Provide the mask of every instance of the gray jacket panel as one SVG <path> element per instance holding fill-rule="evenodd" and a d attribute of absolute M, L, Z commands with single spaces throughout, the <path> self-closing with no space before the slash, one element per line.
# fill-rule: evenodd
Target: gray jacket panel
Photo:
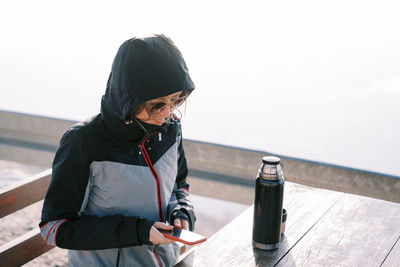
<path fill-rule="evenodd" d="M 159 221 L 156 181 L 148 167 L 132 165 L 115 162 L 105 161 L 99 162 L 92 162 L 90 166 L 90 175 L 85 197 L 82 207 L 81 213 L 88 215 L 102 216 L 119 214 L 127 216 L 139 216 L 153 220 Z M 169 245 L 146 245 L 129 247 L 120 249 L 119 266 L 158 266 L 153 250 L 154 247 L 159 258 L 164 266 L 171 266 L 175 264 L 179 256 L 179 248 L 176 243 Z M 159 177 L 161 189 L 162 205 L 163 214 L 167 215 L 167 209 L 174 187 L 177 174 L 178 141 L 153 165 Z M 69 266 L 115 266 L 118 256 L 118 248 L 113 249 L 97 250 L 69 250 Z"/>

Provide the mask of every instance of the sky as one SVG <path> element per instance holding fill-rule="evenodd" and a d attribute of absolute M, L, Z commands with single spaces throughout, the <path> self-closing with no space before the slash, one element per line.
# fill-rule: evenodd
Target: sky
<path fill-rule="evenodd" d="M 83 120 L 99 112 L 101 96 L 104 92 L 112 61 L 119 46 L 124 40 L 153 33 L 163 33 L 171 37 L 180 49 L 187 63 L 196 88 L 189 100 L 183 122 L 184 137 L 191 139 L 266 151 L 291 156 L 391 174 L 400 175 L 399 155 L 400 113 L 400 5 L 395 1 L 174 1 L 1 1 L 0 6 L 0 109 L 77 120 Z"/>

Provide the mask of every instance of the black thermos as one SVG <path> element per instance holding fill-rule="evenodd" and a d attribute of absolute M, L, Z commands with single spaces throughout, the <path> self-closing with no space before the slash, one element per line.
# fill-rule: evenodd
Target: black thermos
<path fill-rule="evenodd" d="M 279 157 L 267 156 L 263 157 L 263 161 L 256 179 L 255 190 L 254 212 L 253 225 L 253 247 L 265 250 L 273 250 L 279 248 L 279 244 L 281 239 L 281 231 L 282 213 L 284 189 L 284 180 Z"/>

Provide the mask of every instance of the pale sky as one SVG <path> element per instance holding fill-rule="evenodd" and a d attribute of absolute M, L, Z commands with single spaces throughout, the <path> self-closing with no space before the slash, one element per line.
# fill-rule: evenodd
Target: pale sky
<path fill-rule="evenodd" d="M 197 87 L 190 100 L 184 122 L 184 137 L 199 140 L 269 151 L 276 153 L 400 175 L 399 158 L 400 111 L 400 4 L 396 1 L 348 1 L 199 1 L 2 1 L 0 5 L 0 109 L 78 120 L 84 119 L 98 112 L 113 58 L 120 44 L 128 38 L 153 33 L 165 33 L 173 39 L 183 53 Z"/>

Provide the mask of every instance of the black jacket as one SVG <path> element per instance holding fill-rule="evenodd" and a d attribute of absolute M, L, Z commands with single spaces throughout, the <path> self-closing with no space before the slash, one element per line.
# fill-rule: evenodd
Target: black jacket
<path fill-rule="evenodd" d="M 195 219 L 192 205 L 188 194 L 189 186 L 186 182 L 187 166 L 183 149 L 180 122 L 174 118 L 160 126 L 141 123 L 146 132 L 135 120 L 133 124 L 125 124 L 131 110 L 145 101 L 184 90 L 193 90 L 194 86 L 181 54 L 171 40 L 161 34 L 145 38 L 135 38 L 128 40 L 121 45 L 114 60 L 106 91 L 101 103 L 101 113 L 87 121 L 75 125 L 63 135 L 53 163 L 53 177 L 45 198 L 40 226 L 43 238 L 50 244 L 74 250 L 91 250 L 86 252 L 73 251 L 69 253 L 70 265 L 101 264 L 113 264 L 117 257 L 120 264 L 160 262 L 169 265 L 176 259 L 176 249 L 173 245 L 167 246 L 151 246 L 149 240 L 149 231 L 154 221 L 170 221 L 172 215 L 179 211 L 189 218 L 191 227 L 193 228 Z M 154 250 L 150 257 L 148 250 Z M 117 248 L 127 248 L 122 252 Z"/>

